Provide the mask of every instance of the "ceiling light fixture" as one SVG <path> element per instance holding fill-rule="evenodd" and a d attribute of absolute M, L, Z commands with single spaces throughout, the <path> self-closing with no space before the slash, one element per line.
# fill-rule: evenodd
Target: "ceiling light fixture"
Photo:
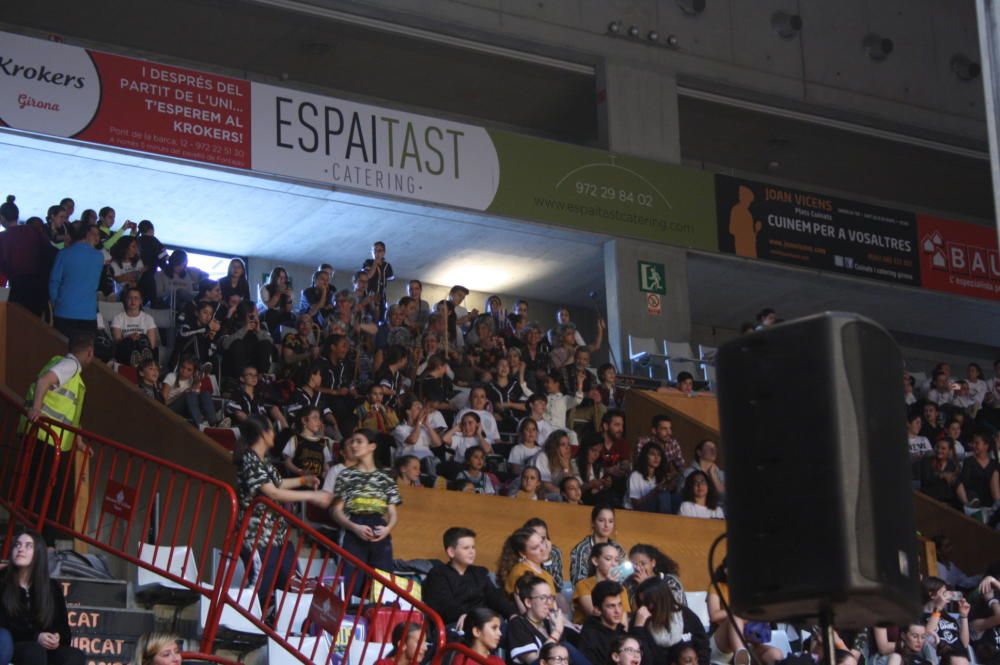
<path fill-rule="evenodd" d="M 659 42 L 659 33 L 655 30 L 650 30 L 647 35 L 647 39 L 652 42 Z"/>
<path fill-rule="evenodd" d="M 634 38 L 638 37 L 640 31 L 638 27 L 633 25 L 628 28 L 628 36 Z"/>
<path fill-rule="evenodd" d="M 607 29 L 609 33 L 616 35 L 620 33 L 622 26 L 619 21 L 613 21 L 609 24 Z"/>

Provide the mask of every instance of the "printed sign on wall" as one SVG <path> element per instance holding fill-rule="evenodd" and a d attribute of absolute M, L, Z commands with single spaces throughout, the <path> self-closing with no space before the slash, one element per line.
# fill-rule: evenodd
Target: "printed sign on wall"
<path fill-rule="evenodd" d="M 913 286 L 920 285 L 920 271 L 916 254 L 917 225 L 914 213 L 880 207 L 774 185 L 716 175 L 716 195 L 719 250 L 750 258 L 767 259 L 784 263 Z"/>
<path fill-rule="evenodd" d="M 920 261 L 922 282 L 925 287 L 940 291 L 976 297 L 1000 300 L 1000 255 L 998 251 L 996 230 L 989 227 L 919 215 L 918 220 Z"/>

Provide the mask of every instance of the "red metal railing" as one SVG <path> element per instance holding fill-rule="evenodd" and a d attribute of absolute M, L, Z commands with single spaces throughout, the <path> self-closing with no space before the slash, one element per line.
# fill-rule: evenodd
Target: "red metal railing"
<path fill-rule="evenodd" d="M 216 616 L 210 616 L 207 624 L 225 623 L 221 613 L 227 610 L 236 612 L 253 625 L 266 632 L 287 651 L 304 663 L 343 662 L 359 665 L 384 658 L 392 647 L 391 638 L 394 627 L 401 623 L 418 624 L 420 641 L 429 638 L 436 652 L 440 652 L 446 639 L 442 619 L 388 573 L 372 569 L 285 509 L 264 497 L 257 497 L 246 512 L 232 554 Z M 283 523 L 297 538 L 278 539 L 278 528 L 266 532 L 260 528 L 250 537 L 250 519 L 255 512 Z M 271 574 L 262 571 L 269 564 L 277 570 L 283 561 L 293 565 L 296 574 Z"/>
<path fill-rule="evenodd" d="M 389 652 L 393 628 L 401 622 L 420 625 L 420 640 L 429 640 L 437 664 L 446 650 L 443 620 L 390 574 L 371 569 L 284 508 L 260 496 L 237 525 L 235 495 L 230 485 L 78 428 L 60 426 L 76 435 L 72 449 L 63 453 L 47 442 L 55 440 L 47 418 L 17 426 L 25 412 L 21 402 L 0 386 L 0 503 L 11 511 L 11 532 L 18 521 L 42 531 L 58 532 L 109 553 L 206 599 L 209 606 L 200 650 L 211 654 L 220 625 L 229 617 L 239 617 L 303 663 L 369 665 Z M 257 507 L 289 526 L 289 538 L 260 533 L 248 543 L 250 516 Z M 293 574 L 265 579 L 260 564 L 269 560 L 290 561 Z M 215 574 L 208 577 L 212 535 L 221 532 L 221 559 Z"/>

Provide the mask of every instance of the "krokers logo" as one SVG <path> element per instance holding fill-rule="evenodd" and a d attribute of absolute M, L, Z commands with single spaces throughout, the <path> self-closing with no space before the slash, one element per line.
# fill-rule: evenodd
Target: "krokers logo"
<path fill-rule="evenodd" d="M 0 33 L 0 119 L 13 128 L 64 137 L 73 137 L 87 127 L 98 110 L 101 96 L 99 76 L 93 62 L 85 49 L 7 33 Z"/>

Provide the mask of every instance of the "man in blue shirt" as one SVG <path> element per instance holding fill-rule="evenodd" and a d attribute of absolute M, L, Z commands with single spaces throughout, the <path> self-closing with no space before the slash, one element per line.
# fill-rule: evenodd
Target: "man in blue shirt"
<path fill-rule="evenodd" d="M 95 248 L 100 239 L 99 227 L 92 224 L 74 224 L 70 230 L 71 244 L 57 254 L 49 282 L 49 296 L 54 308 L 54 327 L 69 338 L 74 330 L 96 332 L 97 299 L 96 295 L 104 262 L 103 253 Z"/>

